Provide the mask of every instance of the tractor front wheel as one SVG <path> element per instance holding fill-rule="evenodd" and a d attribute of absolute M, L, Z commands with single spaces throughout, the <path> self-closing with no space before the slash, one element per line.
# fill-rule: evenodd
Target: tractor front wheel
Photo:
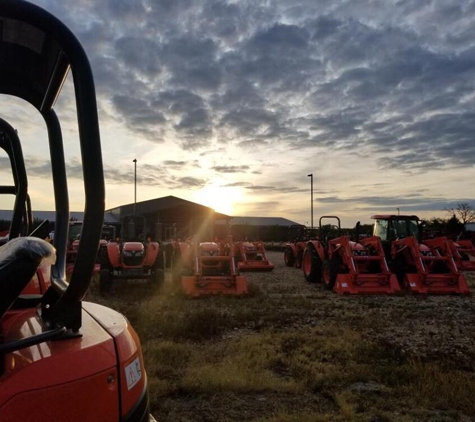
<path fill-rule="evenodd" d="M 322 277 L 322 264 L 320 258 L 317 253 L 313 246 L 307 246 L 305 249 L 303 254 L 302 265 L 304 276 L 307 282 L 315 283 L 320 281 Z"/>
<path fill-rule="evenodd" d="M 295 262 L 294 256 L 292 248 L 288 247 L 286 247 L 284 251 L 284 262 L 287 267 L 291 267 L 294 266 L 294 262 Z"/>
<path fill-rule="evenodd" d="M 322 271 L 322 277 L 325 288 L 332 291 L 335 285 L 338 274 L 338 268 L 339 266 L 337 260 L 331 259 L 333 260 L 327 260 L 323 262 Z"/>

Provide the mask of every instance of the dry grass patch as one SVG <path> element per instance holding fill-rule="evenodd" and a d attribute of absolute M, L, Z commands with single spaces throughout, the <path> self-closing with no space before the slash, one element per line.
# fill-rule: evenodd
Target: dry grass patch
<path fill-rule="evenodd" d="M 304 283 L 301 271 L 283 266 L 271 258 L 277 265 L 273 273 L 247 275 L 251 293 L 247 298 L 214 297 L 191 300 L 184 298 L 179 288 L 168 280 L 161 292 L 152 294 L 144 285 L 120 285 L 113 297 L 101 298 L 93 286 L 89 299 L 109 306 L 125 314 L 140 335 L 149 381 L 152 410 L 157 420 L 168 421 L 341 422 L 345 421 L 392 422 L 457 422 L 475 420 L 475 366 L 473 358 L 475 354 L 475 303 L 473 298 L 447 297 L 341 297 L 325 290 L 321 286 Z"/>

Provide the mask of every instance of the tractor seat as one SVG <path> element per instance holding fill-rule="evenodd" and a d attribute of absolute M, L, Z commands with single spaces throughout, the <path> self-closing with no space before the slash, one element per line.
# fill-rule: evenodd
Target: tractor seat
<path fill-rule="evenodd" d="M 0 248 L 0 319 L 1 319 L 36 273 L 38 267 L 44 264 L 53 264 L 56 260 L 56 252 L 53 246 L 44 240 L 33 237 L 20 237 L 11 240 Z"/>

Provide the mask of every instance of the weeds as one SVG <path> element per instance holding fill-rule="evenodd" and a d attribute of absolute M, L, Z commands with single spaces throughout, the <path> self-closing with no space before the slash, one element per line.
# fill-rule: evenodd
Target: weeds
<path fill-rule="evenodd" d="M 450 340 L 454 327 L 460 326 L 459 310 L 469 311 L 466 323 L 473 322 L 474 309 L 473 300 L 464 298 L 430 298 L 423 300 L 410 297 L 339 297 L 316 286 L 305 285 L 298 270 L 277 265 L 274 273 L 248 275 L 250 296 L 244 299 L 216 297 L 194 300 L 184 298 L 178 286 L 168 281 L 159 295 L 150 295 L 144 286 L 123 285 L 112 298 L 97 297 L 94 287 L 89 299 L 111 306 L 127 316 L 140 336 L 149 380 L 150 397 L 153 413 L 161 421 L 176 421 L 333 422 L 348 421 L 389 422 L 471 420 L 475 415 L 475 375 L 473 361 L 467 358 L 473 345 L 469 337 L 461 345 L 463 365 L 451 357 L 450 351 L 442 354 L 444 344 L 439 345 L 437 353 L 432 353 L 428 346 L 435 336 Z M 427 331 L 426 325 L 431 332 L 422 340 L 413 334 Z M 439 332 L 442 327 L 450 331 L 445 337 Z M 472 337 L 471 325 L 465 331 Z"/>

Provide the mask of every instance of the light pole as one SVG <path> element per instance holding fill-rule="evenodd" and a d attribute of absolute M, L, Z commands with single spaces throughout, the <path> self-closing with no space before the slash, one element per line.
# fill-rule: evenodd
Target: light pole
<path fill-rule="evenodd" d="M 137 159 L 135 159 L 133 160 L 134 164 L 134 215 L 136 214 L 136 210 L 137 194 Z"/>
<path fill-rule="evenodd" d="M 313 229 L 314 224 L 313 219 L 313 172 L 312 174 L 308 174 L 308 178 L 309 176 L 311 179 L 311 228 Z"/>

